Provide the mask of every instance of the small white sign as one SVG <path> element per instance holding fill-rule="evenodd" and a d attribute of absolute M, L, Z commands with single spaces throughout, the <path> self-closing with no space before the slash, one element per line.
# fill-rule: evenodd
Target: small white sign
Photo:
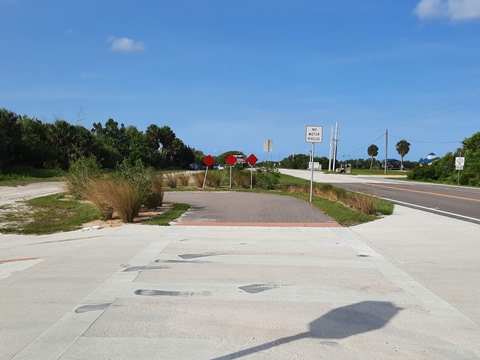
<path fill-rule="evenodd" d="M 456 164 L 456 170 L 463 170 L 463 167 L 465 166 Z"/>
<path fill-rule="evenodd" d="M 458 166 L 462 166 L 462 168 L 465 164 L 465 158 L 463 157 L 456 157 L 455 160 L 455 164 L 458 168 Z"/>
<path fill-rule="evenodd" d="M 306 129 L 306 140 L 304 140 L 308 143 L 321 143 L 322 141 L 323 127 L 321 126 L 307 126 Z"/>
<path fill-rule="evenodd" d="M 268 152 L 272 152 L 273 150 L 273 140 L 271 139 L 266 139 L 268 140 L 264 140 L 264 151 Z"/>

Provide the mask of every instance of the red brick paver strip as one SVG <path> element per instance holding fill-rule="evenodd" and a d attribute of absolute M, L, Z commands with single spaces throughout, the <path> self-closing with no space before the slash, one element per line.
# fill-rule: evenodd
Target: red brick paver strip
<path fill-rule="evenodd" d="M 176 222 L 172 225 L 185 226 L 239 226 L 262 227 L 341 227 L 341 225 L 335 222 L 308 223 L 288 223 L 256 222 Z"/>

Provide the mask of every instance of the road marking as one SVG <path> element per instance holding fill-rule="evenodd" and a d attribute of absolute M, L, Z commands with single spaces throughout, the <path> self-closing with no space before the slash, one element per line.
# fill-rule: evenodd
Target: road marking
<path fill-rule="evenodd" d="M 397 200 L 381 197 L 381 199 L 393 202 L 402 205 L 428 211 L 434 213 L 436 213 L 448 216 L 453 218 L 469 220 L 470 221 L 480 222 L 480 219 L 466 216 L 441 210 L 440 210 L 436 208 L 431 208 L 423 206 L 405 202 Z"/>
<path fill-rule="evenodd" d="M 396 190 L 400 190 L 409 192 L 425 194 L 429 195 L 433 195 L 441 197 L 453 198 L 463 200 L 469 201 L 480 202 L 480 199 L 476 199 L 463 197 L 452 195 L 443 194 L 432 192 L 416 190 L 402 188 L 384 185 L 375 184 L 371 183 L 362 183 L 362 184 L 392 189 Z"/>
<path fill-rule="evenodd" d="M 10 262 L 24 261 L 35 260 L 39 258 L 37 257 L 32 257 L 28 258 L 22 258 L 12 259 L 0 260 L 0 264 Z"/>

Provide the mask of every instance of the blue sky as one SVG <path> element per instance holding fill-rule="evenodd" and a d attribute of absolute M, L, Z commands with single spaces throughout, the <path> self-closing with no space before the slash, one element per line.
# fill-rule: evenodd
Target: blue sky
<path fill-rule="evenodd" d="M 231 150 L 240 150 L 264 160 L 263 141 L 273 139 L 272 159 L 284 158 L 292 153 L 306 153 L 310 146 L 304 142 L 306 125 L 318 125 L 324 128 L 323 143 L 316 145 L 316 155 L 328 157 L 331 127 L 339 123 L 338 159 L 367 158 L 367 147 L 374 142 L 379 148 L 381 158 L 385 152 L 385 129 L 389 130 L 389 157 L 398 157 L 394 145 L 403 138 L 411 142 L 411 150 L 405 159 L 415 161 L 431 152 L 440 156 L 459 147 L 462 140 L 480 130 L 480 0 L 203 0 L 149 1 L 135 0 L 0 0 L 0 107 L 49 122 L 59 118 L 91 128 L 91 124 L 110 119 L 145 130 L 149 124 L 167 125 L 188 145 L 212 155 Z"/>

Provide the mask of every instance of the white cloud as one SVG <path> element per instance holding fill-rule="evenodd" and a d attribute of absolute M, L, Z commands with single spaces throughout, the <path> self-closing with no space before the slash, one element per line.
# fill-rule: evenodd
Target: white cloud
<path fill-rule="evenodd" d="M 414 10 L 414 14 L 422 19 L 435 18 L 449 18 L 452 20 L 464 20 L 480 18 L 480 0 L 420 0 Z"/>
<path fill-rule="evenodd" d="M 110 50 L 116 52 L 120 52 L 131 53 L 136 52 L 143 51 L 146 49 L 144 44 L 141 42 L 135 41 L 131 39 L 125 37 L 123 38 L 116 38 L 112 36 L 107 39 L 111 43 Z"/>

